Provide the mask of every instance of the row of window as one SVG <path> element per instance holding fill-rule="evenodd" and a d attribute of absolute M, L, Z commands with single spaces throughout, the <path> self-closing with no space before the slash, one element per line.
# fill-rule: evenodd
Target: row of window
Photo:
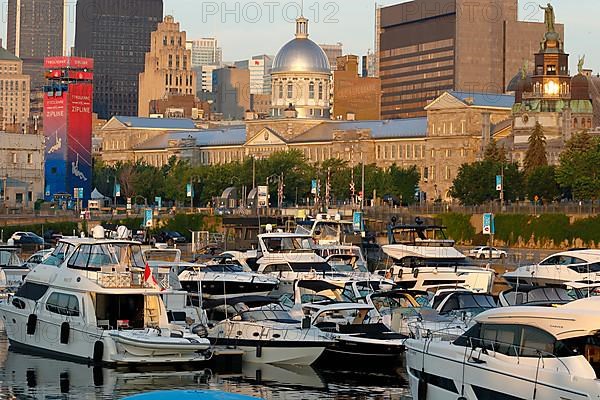
<path fill-rule="evenodd" d="M 284 83 L 275 83 L 277 90 L 279 100 L 284 98 L 284 85 L 286 90 L 286 98 L 289 100 L 294 99 L 298 99 L 302 97 L 303 89 L 303 85 L 291 83 L 293 82 L 289 82 L 285 86 Z M 328 90 L 326 85 L 323 84 L 323 82 L 319 82 L 317 91 L 318 93 L 318 100 L 324 100 L 324 94 Z M 308 99 L 315 99 L 316 91 L 316 86 L 315 82 L 311 81 L 308 86 Z"/>

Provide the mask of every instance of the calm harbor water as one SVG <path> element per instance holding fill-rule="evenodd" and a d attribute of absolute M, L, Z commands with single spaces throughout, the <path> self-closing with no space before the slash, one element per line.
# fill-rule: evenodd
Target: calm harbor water
<path fill-rule="evenodd" d="M 266 399 L 321 399 L 377 399 L 408 400 L 407 384 L 400 370 L 383 373 L 364 373 L 345 371 L 344 365 L 334 370 L 317 370 L 310 367 L 288 367 L 246 364 L 239 373 L 206 370 L 184 371 L 175 369 L 167 370 L 157 370 L 92 368 L 85 365 L 10 351 L 4 332 L 0 332 L 0 400 L 11 399 L 43 400 L 70 399 L 113 399 L 148 391 L 170 389 L 214 389 L 255 396 Z"/>

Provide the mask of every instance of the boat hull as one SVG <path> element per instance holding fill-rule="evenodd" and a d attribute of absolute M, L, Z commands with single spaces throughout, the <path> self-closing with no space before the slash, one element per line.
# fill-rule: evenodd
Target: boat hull
<path fill-rule="evenodd" d="M 134 352 L 128 352 L 127 349 L 118 348 L 119 344 L 102 329 L 75 323 L 69 324 L 69 330 L 67 340 L 61 340 L 61 329 L 64 321 L 57 321 L 46 319 L 40 316 L 35 323 L 35 331 L 29 335 L 27 330 L 28 316 L 14 311 L 12 307 L 2 303 L 0 307 L 0 313 L 10 345 L 27 352 L 48 355 L 57 358 L 89 363 L 112 364 L 165 364 L 203 362 L 210 358 L 199 352 L 179 352 L 163 349 L 161 353 L 154 355 L 142 354 Z"/>
<path fill-rule="evenodd" d="M 326 344 L 322 342 L 298 341 L 278 341 L 256 340 L 232 339 L 218 338 L 220 339 L 210 339 L 213 343 L 226 346 L 234 346 L 244 351 L 243 360 L 245 362 L 268 364 L 281 364 L 305 366 L 311 365 L 322 355 L 326 348 Z"/>
<path fill-rule="evenodd" d="M 522 356 L 518 363 L 514 357 L 491 354 L 487 355 L 468 349 L 465 357 L 465 348 L 459 348 L 446 342 L 430 342 L 424 355 L 423 349 L 426 342 L 422 340 L 407 340 L 406 365 L 412 397 L 418 399 L 455 400 L 459 398 L 474 400 L 485 398 L 493 398 L 514 400 L 535 398 L 542 399 L 590 399 L 600 393 L 600 384 L 594 379 L 573 379 L 558 359 L 546 358 L 538 369 L 538 357 L 528 358 Z"/>

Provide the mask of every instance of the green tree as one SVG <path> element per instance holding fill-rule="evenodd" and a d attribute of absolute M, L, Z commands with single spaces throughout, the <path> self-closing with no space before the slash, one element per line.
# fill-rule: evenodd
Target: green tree
<path fill-rule="evenodd" d="M 410 167 L 405 169 L 398 167 L 394 163 L 387 172 L 390 176 L 390 193 L 400 199 L 402 203 L 409 205 L 415 203 L 415 187 L 417 187 L 420 181 L 420 174 L 415 166 Z"/>
<path fill-rule="evenodd" d="M 556 178 L 556 168 L 552 166 L 539 166 L 530 171 L 526 179 L 526 190 L 529 199 L 533 201 L 537 195 L 539 200 L 552 201 L 560 198 L 561 190 Z"/>
<path fill-rule="evenodd" d="M 460 167 L 456 178 L 450 191 L 451 196 L 459 200 L 461 204 L 470 206 L 475 205 L 480 205 L 486 202 L 497 200 L 499 199 L 499 194 L 496 190 L 496 176 L 500 174 L 504 167 L 504 196 L 506 201 L 513 201 L 523 196 L 524 178 L 516 163 L 511 163 L 506 165 L 488 160 L 470 164 L 464 164 Z"/>
<path fill-rule="evenodd" d="M 484 153 L 484 160 L 489 161 L 500 163 L 507 163 L 507 157 L 506 150 L 504 146 L 498 146 L 496 140 L 492 138 L 486 147 Z"/>
<path fill-rule="evenodd" d="M 528 175 L 535 169 L 539 167 L 543 167 L 548 165 L 548 162 L 546 152 L 546 138 L 542 127 L 537 121 L 535 127 L 528 140 L 529 145 L 524 160 L 524 170 L 526 175 Z"/>
<path fill-rule="evenodd" d="M 575 198 L 582 200 L 596 200 L 600 198 L 600 168 L 597 167 L 600 165 L 600 138 L 593 138 L 586 132 L 582 132 L 575 135 L 567 142 L 565 150 L 561 155 L 560 160 L 560 165 L 557 170 L 557 181 L 564 190 L 569 190 Z"/>

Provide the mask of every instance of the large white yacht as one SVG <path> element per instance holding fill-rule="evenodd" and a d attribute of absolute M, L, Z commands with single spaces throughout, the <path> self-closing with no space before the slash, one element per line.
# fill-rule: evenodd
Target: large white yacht
<path fill-rule="evenodd" d="M 455 242 L 447 238 L 445 234 L 445 227 L 436 225 L 425 225 L 419 220 L 415 225 L 389 225 L 388 230 L 388 244 L 381 247 L 382 251 L 393 260 L 393 265 L 380 273 L 388 276 L 401 286 L 408 289 L 423 290 L 434 289 L 440 286 L 456 285 L 474 291 L 491 292 L 496 274 L 493 270 L 479 267 L 472 265 L 468 262 L 467 257 L 454 247 Z"/>
<path fill-rule="evenodd" d="M 600 329 L 600 297 L 578 300 L 559 307 L 545 307 L 527 306 L 498 308 L 484 312 L 475 318 L 476 324 L 453 342 L 427 339 L 410 339 L 406 341 L 406 361 L 412 397 L 418 399 L 456 400 L 505 399 L 597 399 L 600 392 L 600 337 L 598 333 Z"/>
<path fill-rule="evenodd" d="M 140 364 L 195 362 L 208 360 L 210 345 L 208 340 L 182 330 L 169 322 L 166 308 L 161 297 L 161 290 L 146 264 L 138 242 L 98 239 L 70 239 L 65 242 L 60 241 L 52 256 L 58 260 L 66 254 L 65 261 L 58 266 L 45 264 L 40 264 L 29 273 L 20 289 L 4 303 L 0 303 L 0 312 L 11 346 L 26 350 L 99 363 L 120 364 Z M 72 251 L 63 251 L 72 246 Z"/>
<path fill-rule="evenodd" d="M 600 282 L 600 250 L 575 250 L 562 252 L 554 254 L 544 259 L 537 264 L 524 266 L 518 268 L 514 271 L 505 273 L 503 276 L 512 287 L 521 284 L 527 285 L 546 286 L 564 286 L 569 282 L 579 282 L 583 283 Z"/>

